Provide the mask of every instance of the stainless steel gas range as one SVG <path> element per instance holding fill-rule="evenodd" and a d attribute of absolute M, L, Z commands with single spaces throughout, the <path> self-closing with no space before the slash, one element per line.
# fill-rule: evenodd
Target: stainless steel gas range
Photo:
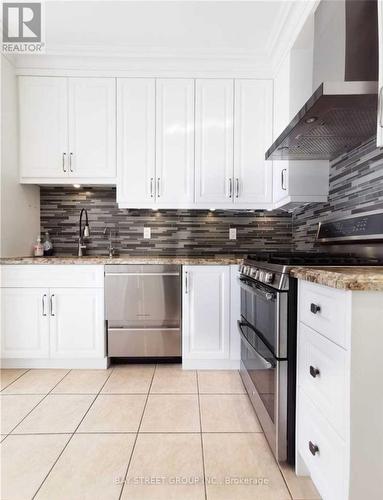
<path fill-rule="evenodd" d="M 383 211 L 378 211 L 365 214 L 359 214 L 340 220 L 330 221 L 320 225 L 317 237 L 318 244 L 326 244 L 326 251 L 300 252 L 284 253 L 280 252 L 255 254 L 247 257 L 241 266 L 239 276 L 241 292 L 241 318 L 237 321 L 241 339 L 241 376 L 270 446 L 278 461 L 294 464 L 295 458 L 296 347 L 297 303 L 297 281 L 289 275 L 290 268 L 300 266 L 326 266 L 383 265 L 382 243 L 383 239 Z"/>

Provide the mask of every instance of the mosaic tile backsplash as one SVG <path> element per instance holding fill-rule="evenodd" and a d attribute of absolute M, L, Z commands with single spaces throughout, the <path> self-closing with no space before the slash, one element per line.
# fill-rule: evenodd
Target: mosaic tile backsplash
<path fill-rule="evenodd" d="M 330 171 L 329 201 L 326 203 L 306 205 L 293 213 L 293 240 L 294 248 L 298 250 L 306 250 L 319 249 L 315 245 L 315 238 L 319 222 L 336 217 L 340 218 L 355 213 L 383 209 L 383 148 L 376 148 L 376 139 L 375 137 L 346 156 L 339 158 L 332 163 Z"/>
<path fill-rule="evenodd" d="M 211 255 L 219 253 L 236 253 L 241 254 L 263 250 L 291 250 L 292 238 L 292 224 L 291 215 L 282 211 L 268 212 L 249 212 L 182 210 L 163 210 L 155 212 L 151 210 L 135 210 L 119 209 L 115 200 L 115 188 L 98 187 L 76 189 L 72 187 L 41 187 L 41 232 L 49 231 L 57 254 L 62 255 L 76 255 L 79 228 L 78 227 L 80 211 L 83 207 L 88 210 L 91 236 L 86 243 L 89 255 L 106 255 L 108 251 L 108 238 L 103 234 L 106 226 L 112 228 L 114 234 L 113 243 L 119 253 L 128 253 L 134 255 L 202 255 Z M 237 240 L 229 240 L 229 227 L 237 228 Z M 151 227 L 151 239 L 143 239 L 143 227 Z"/>

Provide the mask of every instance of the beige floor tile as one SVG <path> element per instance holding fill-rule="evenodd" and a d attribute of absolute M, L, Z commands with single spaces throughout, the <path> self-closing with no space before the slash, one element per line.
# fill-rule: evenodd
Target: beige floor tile
<path fill-rule="evenodd" d="M 60 434 L 62 435 L 37 435 L 19 436 L 9 435 L 1 444 L 1 456 L 2 460 L 1 473 L 1 498 L 8 500 L 22 500 L 31 499 L 36 492 L 42 482 L 69 439 L 70 435 Z"/>
<path fill-rule="evenodd" d="M 230 395 L 200 395 L 201 416 L 202 426 L 202 432 L 262 432 L 261 428 L 253 408 L 247 395 L 238 394 Z"/>
<path fill-rule="evenodd" d="M 1 426 L 1 434 L 8 434 L 44 397 L 44 395 L 0 395 L 0 402 Z"/>
<path fill-rule="evenodd" d="M 0 372 L 0 390 L 2 390 L 17 379 L 28 370 L 24 369 L 1 369 Z"/>
<path fill-rule="evenodd" d="M 146 395 L 136 394 L 138 395 L 99 395 L 90 409 L 80 426 L 77 432 L 137 432 L 145 405 Z"/>
<path fill-rule="evenodd" d="M 148 400 L 141 425 L 140 432 L 197 432 L 201 431 L 200 430 L 198 399 L 198 395 L 158 395 L 150 394 Z"/>
<path fill-rule="evenodd" d="M 158 365 L 156 369 L 151 388 L 151 393 L 166 393 L 170 394 L 175 393 L 181 393 L 186 394 L 190 393 L 195 394 L 197 393 L 197 385 L 196 372 L 192 370 L 183 370 L 181 365 Z"/>
<path fill-rule="evenodd" d="M 101 391 L 103 393 L 127 394 L 131 393 L 133 394 L 148 393 L 150 385 L 154 373 L 155 365 L 121 365 L 114 368 L 112 374 Z"/>
<path fill-rule="evenodd" d="M 290 496 L 274 458 L 268 446 L 264 435 L 260 433 L 240 434 L 203 434 L 203 443 L 205 466 L 205 473 L 208 481 L 207 490 L 209 500 L 290 500 Z M 250 481 L 254 484 L 235 484 L 241 481 Z"/>
<path fill-rule="evenodd" d="M 127 500 L 204 500 L 203 470 L 200 434 L 139 434 L 136 443 L 128 473 L 127 480 L 123 490 L 122 499 Z M 176 478 L 180 480 L 189 481 L 189 484 L 175 484 Z M 158 478 L 160 484 L 146 484 L 152 479 Z"/>
<path fill-rule="evenodd" d="M 95 435 L 75 434 L 38 493 L 35 499 L 44 500 L 109 500 L 118 499 L 122 487 L 121 480 L 125 475 L 135 438 L 135 434 L 101 434 Z"/>
<path fill-rule="evenodd" d="M 198 371 L 198 376 L 199 392 L 202 394 L 229 394 L 227 393 L 236 394 L 245 394 L 246 392 L 238 371 L 233 370 L 231 371 Z"/>
<path fill-rule="evenodd" d="M 73 433 L 83 417 L 94 399 L 94 395 L 48 395 L 21 423 L 13 432 L 13 434 L 42 433 Z"/>
<path fill-rule="evenodd" d="M 113 370 L 103 370 L 72 370 L 54 389 L 51 393 L 84 394 L 97 394 L 100 390 L 112 371 Z"/>
<path fill-rule="evenodd" d="M 316 488 L 313 483 L 309 477 L 300 477 L 296 476 L 294 469 L 290 466 L 286 465 L 281 465 L 280 468 L 292 496 L 294 500 L 320 500 L 321 498 Z"/>
<path fill-rule="evenodd" d="M 33 370 L 30 370 L 17 380 L 2 391 L 7 394 L 46 394 L 53 389 L 56 384 L 67 374 L 69 370 L 47 369 L 37 369 Z"/>

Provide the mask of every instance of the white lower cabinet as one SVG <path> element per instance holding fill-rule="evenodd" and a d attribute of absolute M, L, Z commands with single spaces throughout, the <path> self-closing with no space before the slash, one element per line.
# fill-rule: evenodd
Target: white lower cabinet
<path fill-rule="evenodd" d="M 182 329 L 183 341 L 183 367 L 196 369 L 233 368 L 239 368 L 239 347 L 237 330 L 232 328 L 231 316 L 235 315 L 237 320 L 239 313 L 235 308 L 239 301 L 234 302 L 234 307 L 231 307 L 231 287 L 232 275 L 236 276 L 232 269 L 238 266 L 220 265 L 183 266 L 183 325 Z"/>
<path fill-rule="evenodd" d="M 52 310 L 50 320 L 50 331 L 51 341 L 50 352 L 51 358 L 82 358 L 103 357 L 104 353 L 104 334 L 103 313 L 104 295 L 102 289 L 71 289 L 59 288 L 61 289 L 50 289 L 51 294 Z"/>
<path fill-rule="evenodd" d="M 1 297 L 1 357 L 3 367 L 22 367 L 101 368 L 106 367 L 104 309 L 103 266 L 73 266 L 59 265 L 25 266 L 2 266 L 1 271 L 2 280 Z M 46 288 L 39 286 L 44 281 L 50 286 Z M 37 267 L 40 272 L 35 274 Z"/>
<path fill-rule="evenodd" d="M 1 358 L 45 358 L 49 356 L 49 319 L 48 304 L 49 290 L 42 288 L 1 288 Z"/>
<path fill-rule="evenodd" d="M 323 500 L 358 500 L 362 498 L 377 500 L 382 498 L 381 485 L 381 474 L 383 470 L 383 434 L 381 430 L 383 411 L 381 381 L 383 377 L 383 365 L 381 361 L 383 346 L 382 324 L 383 320 L 383 292 L 340 290 L 300 280 L 299 286 L 297 385 L 297 406 L 296 471 L 298 475 L 310 475 Z"/>

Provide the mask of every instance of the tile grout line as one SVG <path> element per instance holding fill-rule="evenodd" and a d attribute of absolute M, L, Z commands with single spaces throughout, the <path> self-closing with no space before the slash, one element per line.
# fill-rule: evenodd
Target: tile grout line
<path fill-rule="evenodd" d="M 69 370 L 52 388 L 49 392 L 45 394 L 43 398 L 23 417 L 11 430 L 4 439 L 3 441 L 10 435 L 11 435 L 14 430 L 36 409 L 52 392 L 64 379 L 72 370 Z M 28 395 L 42 395 L 40 394 L 6 394 L 10 396 L 19 395 L 23 396 Z M 16 435 L 18 434 L 14 434 L 12 435 Z"/>
<path fill-rule="evenodd" d="M 136 435 L 127 465 L 126 472 L 123 479 L 122 486 L 118 500 L 121 500 L 124 489 L 128 475 L 129 470 L 133 456 L 140 430 L 145 412 L 150 393 L 151 393 L 151 389 L 156 371 L 157 369 L 157 363 L 154 368 L 154 369 L 148 390 L 144 406 L 139 424 L 137 430 Z"/>
<path fill-rule="evenodd" d="M 2 388 L 0 392 L 1 393 L 7 388 L 12 385 L 12 384 L 18 380 L 28 372 L 32 369 L 26 369 L 26 371 L 21 374 L 14 380 L 7 385 Z"/>
<path fill-rule="evenodd" d="M 64 433 L 67 434 L 71 434 L 68 440 L 61 451 L 51 467 L 48 472 L 45 476 L 40 485 L 32 497 L 32 500 L 35 499 L 36 496 L 49 476 L 52 471 L 73 438 L 77 430 L 93 405 L 98 396 L 112 374 L 115 368 L 112 368 L 110 373 L 102 385 L 100 389 L 96 395 L 93 395 L 94 399 L 85 413 L 81 419 L 79 423 L 73 432 L 74 433 Z M 55 388 L 58 385 L 56 384 Z M 64 376 L 62 380 L 65 378 Z"/>
<path fill-rule="evenodd" d="M 199 385 L 198 370 L 196 370 L 196 381 L 197 385 L 198 403 L 199 412 L 200 430 L 200 436 L 201 448 L 202 460 L 203 476 L 204 490 L 205 500 L 207 500 L 207 492 L 206 477 L 206 473 L 204 455 L 203 436 L 201 408 L 200 399 Z"/>

